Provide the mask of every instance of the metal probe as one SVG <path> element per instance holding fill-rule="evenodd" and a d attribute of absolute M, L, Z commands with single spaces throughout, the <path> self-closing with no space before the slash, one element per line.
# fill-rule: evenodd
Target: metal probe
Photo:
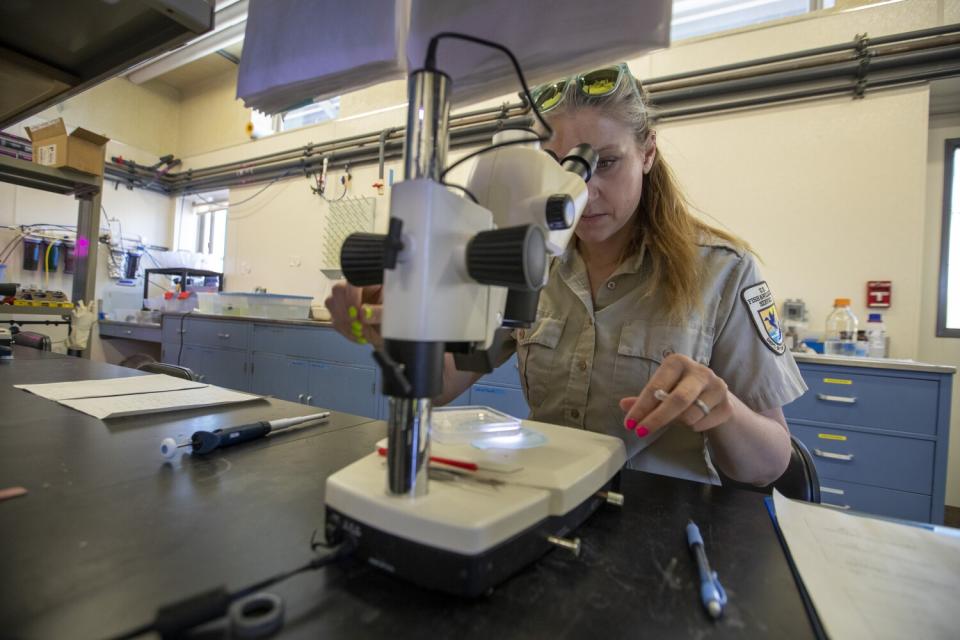
<path fill-rule="evenodd" d="M 174 438 L 169 437 L 161 440 L 161 454 L 167 458 L 171 458 L 175 455 L 178 448 L 191 447 L 191 453 L 204 455 L 218 449 L 260 438 L 272 433 L 309 422 L 324 419 L 330 417 L 330 412 L 322 412 L 304 416 L 256 422 L 226 429 L 217 429 L 213 431 L 195 431 L 187 442 L 178 443 Z"/>

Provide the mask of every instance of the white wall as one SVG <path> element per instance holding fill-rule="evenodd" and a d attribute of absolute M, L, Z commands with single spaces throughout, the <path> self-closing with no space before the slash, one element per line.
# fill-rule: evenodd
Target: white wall
<path fill-rule="evenodd" d="M 778 299 L 802 298 L 809 308 L 809 332 L 821 334 L 834 297 L 849 297 L 863 326 L 866 322 L 866 280 L 893 280 L 894 304 L 884 315 L 894 357 L 915 357 L 917 348 L 921 294 L 923 242 L 920 232 L 891 233 L 895 230 L 922 229 L 924 217 L 928 91 L 925 86 L 868 95 L 863 101 L 844 97 L 796 106 L 784 106 L 734 114 L 666 123 L 658 129 L 659 148 L 676 171 L 690 199 L 709 223 L 718 223 L 749 241 L 763 261 L 764 271 Z"/>
<path fill-rule="evenodd" d="M 939 279 L 941 230 L 943 213 L 944 143 L 949 138 L 960 138 L 960 104 L 955 114 L 931 117 L 927 153 L 926 197 L 925 218 L 922 233 L 924 248 L 922 259 L 923 276 L 922 281 L 921 330 L 917 358 L 960 367 L 960 338 L 937 338 L 935 334 Z M 960 376 L 955 376 L 953 388 L 951 416 L 951 438 L 949 455 L 946 504 L 960 506 Z"/>

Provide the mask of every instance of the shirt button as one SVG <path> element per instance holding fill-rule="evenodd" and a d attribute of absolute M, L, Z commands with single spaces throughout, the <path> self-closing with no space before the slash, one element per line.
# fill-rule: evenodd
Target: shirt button
<path fill-rule="evenodd" d="M 580 413 L 577 409 L 573 409 L 571 412 L 571 414 L 572 418 L 577 419 L 579 418 L 580 414 Z"/>
<path fill-rule="evenodd" d="M 518 331 L 518 338 L 523 339 L 525 335 L 525 330 L 521 329 L 519 330 Z"/>
<path fill-rule="evenodd" d="M 612 281 L 608 281 L 610 282 L 607 282 L 606 287 L 610 290 L 614 290 L 616 287 L 616 282 Z"/>
<path fill-rule="evenodd" d="M 578 365 L 578 366 L 581 371 L 585 371 L 587 368 L 587 364 L 585 361 L 581 360 Z"/>

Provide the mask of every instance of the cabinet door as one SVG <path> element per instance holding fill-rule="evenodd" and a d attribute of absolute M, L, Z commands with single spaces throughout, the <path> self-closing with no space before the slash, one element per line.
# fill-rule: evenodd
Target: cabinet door
<path fill-rule="evenodd" d="M 215 349 L 188 345 L 184 345 L 180 361 L 181 365 L 189 368 L 202 377 L 202 381 L 212 384 L 246 392 L 249 388 L 249 378 L 247 374 L 246 351 L 223 349 Z"/>
<path fill-rule="evenodd" d="M 253 356 L 253 371 L 251 391 L 258 394 L 269 395 L 286 400 L 295 402 L 302 401 L 309 392 L 309 367 L 307 362 L 280 355 L 255 352 Z"/>
<path fill-rule="evenodd" d="M 526 418 L 529 414 L 529 410 L 521 389 L 480 384 L 475 384 L 470 390 L 470 404 L 485 406 L 498 410 L 518 418 Z"/>
<path fill-rule="evenodd" d="M 323 362 L 309 362 L 309 404 L 318 407 L 373 418 L 377 418 L 380 408 L 380 401 L 376 391 L 377 370 L 370 368 L 363 368 Z"/>

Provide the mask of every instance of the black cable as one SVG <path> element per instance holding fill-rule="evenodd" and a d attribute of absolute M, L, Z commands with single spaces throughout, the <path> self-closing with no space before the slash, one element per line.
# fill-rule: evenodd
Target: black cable
<path fill-rule="evenodd" d="M 469 190 L 465 187 L 461 185 L 445 182 L 441 182 L 442 185 L 460 190 L 474 202 L 474 203 L 479 204 L 479 202 L 475 195 Z"/>
<path fill-rule="evenodd" d="M 184 344 L 184 323 L 186 316 L 191 314 L 193 310 L 191 310 L 181 316 L 179 333 L 180 339 L 178 355 L 176 364 L 180 366 L 181 362 L 182 352 Z M 185 285 L 185 283 L 181 283 L 181 287 Z"/>
<path fill-rule="evenodd" d="M 112 640 L 127 640 L 153 632 L 158 632 L 163 637 L 179 636 L 189 629 L 226 615 L 229 605 L 238 600 L 302 573 L 323 568 L 348 556 L 355 550 L 356 544 L 352 539 L 348 539 L 329 553 L 292 570 L 285 571 L 231 593 L 222 586 L 212 590 L 185 598 L 177 602 L 158 608 L 154 621 L 137 627 L 112 637 Z"/>
<path fill-rule="evenodd" d="M 464 162 L 484 153 L 503 147 L 532 142 L 546 142 L 553 136 L 553 130 L 541 114 L 534 101 L 526 80 L 518 61 L 513 53 L 504 45 L 467 34 L 452 32 L 442 32 L 432 37 L 429 43 L 424 65 L 427 70 L 436 70 L 436 58 L 439 41 L 444 38 L 458 39 L 498 50 L 505 54 L 510 60 L 523 90 L 522 94 L 527 101 L 536 118 L 545 129 L 546 134 L 541 136 L 531 131 L 536 137 L 513 140 L 488 146 L 465 156 L 447 167 L 440 174 L 441 183 L 445 175 Z"/>

